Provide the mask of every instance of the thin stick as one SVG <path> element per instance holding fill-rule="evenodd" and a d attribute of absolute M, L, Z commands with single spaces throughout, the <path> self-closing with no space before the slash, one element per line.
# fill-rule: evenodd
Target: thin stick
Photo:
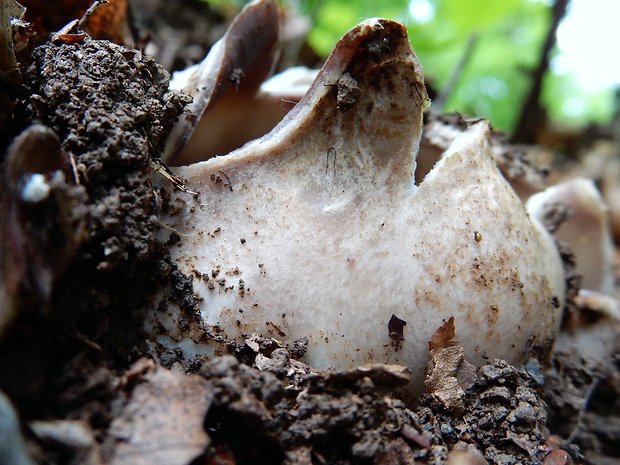
<path fill-rule="evenodd" d="M 87 10 L 78 23 L 78 29 L 82 29 L 83 25 L 87 22 L 90 16 L 94 13 L 97 8 L 103 4 L 105 4 L 109 3 L 109 0 L 95 0 L 95 1 Z"/>
<path fill-rule="evenodd" d="M 439 94 L 433 101 L 433 108 L 438 111 L 443 111 L 446 103 L 448 99 L 454 90 L 467 64 L 470 60 L 476 45 L 479 39 L 479 34 L 472 34 L 469 38 L 466 48 L 461 58 L 453 70 L 446 84 L 444 85 Z"/>

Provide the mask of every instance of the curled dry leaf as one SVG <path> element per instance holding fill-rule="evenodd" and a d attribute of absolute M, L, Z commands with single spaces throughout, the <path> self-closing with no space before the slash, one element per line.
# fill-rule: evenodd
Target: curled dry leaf
<path fill-rule="evenodd" d="M 494 163 L 489 144 L 489 125 L 482 120 L 460 135 L 419 185 L 415 183 L 414 172 L 424 109 L 428 104 L 421 67 L 408 41 L 404 25 L 391 21 L 373 18 L 358 25 L 343 37 L 303 99 L 272 132 L 235 152 L 176 170 L 196 197 L 169 191 L 169 216 L 162 219 L 175 236 L 169 251 L 182 272 L 194 275 L 193 290 L 200 298 L 200 323 L 220 339 L 243 340 L 243 335 L 258 332 L 289 342 L 305 336 L 310 339 L 304 360 L 313 366 L 343 369 L 374 362 L 399 364 L 411 367 L 414 385 L 421 387 L 428 355 L 427 341 L 442 322 L 454 316 L 459 338 L 468 357 L 476 366 L 484 363 L 486 357 L 499 357 L 518 364 L 534 342 L 549 348 L 558 328 L 565 290 L 561 261 L 552 239 L 537 221 L 533 221 Z M 183 318 L 172 305 L 167 312 L 153 311 L 145 324 L 151 336 L 167 346 L 182 347 L 186 356 L 215 353 L 218 343 L 191 336 L 176 323 Z M 401 341 L 392 341 L 386 328 L 392 313 L 407 321 Z"/>
<path fill-rule="evenodd" d="M 202 63 L 180 73 L 176 73 L 170 88 L 181 90 L 193 97 L 193 102 L 186 106 L 167 142 L 163 159 L 174 164 L 185 164 L 206 159 L 213 155 L 225 153 L 268 131 L 285 113 L 278 101 L 277 108 L 270 107 L 269 111 L 265 113 L 265 107 L 256 100 L 259 87 L 273 68 L 279 29 L 279 16 L 277 4 L 274 0 L 251 1 L 234 20 L 223 38 L 214 45 L 208 55 Z M 192 139 L 190 138 L 199 122 L 201 126 Z M 208 108 L 208 114 L 202 117 Z"/>
<path fill-rule="evenodd" d="M 0 310 L 0 333 L 16 312 L 37 304 L 44 309 L 52 291 L 53 283 L 67 270 L 84 236 L 84 209 L 80 207 L 84 197 L 84 189 L 75 185 L 68 156 L 62 149 L 58 138 L 52 130 L 42 125 L 33 125 L 16 138 L 7 153 L 1 185 L 0 208 L 0 299 L 4 304 Z"/>

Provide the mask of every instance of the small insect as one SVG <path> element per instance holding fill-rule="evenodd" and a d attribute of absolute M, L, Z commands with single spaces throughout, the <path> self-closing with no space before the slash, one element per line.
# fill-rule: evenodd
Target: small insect
<path fill-rule="evenodd" d="M 474 231 L 474 238 L 477 243 L 479 243 L 481 242 L 483 237 L 481 233 L 478 231 Z"/>

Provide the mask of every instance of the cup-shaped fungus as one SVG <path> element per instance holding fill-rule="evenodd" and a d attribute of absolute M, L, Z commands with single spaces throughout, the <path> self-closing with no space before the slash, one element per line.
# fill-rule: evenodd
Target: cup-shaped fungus
<path fill-rule="evenodd" d="M 195 196 L 166 187 L 170 214 L 163 220 L 177 239 L 169 250 L 181 271 L 194 276 L 193 289 L 200 299 L 201 330 L 209 329 L 221 339 L 243 340 L 244 335 L 257 332 L 289 343 L 306 336 L 309 341 L 304 361 L 319 368 L 331 366 L 342 369 L 371 362 L 397 363 L 411 367 L 414 384 L 421 386 L 428 356 L 428 342 L 435 329 L 454 316 L 457 335 L 470 362 L 479 365 L 489 358 L 502 358 L 513 363 L 523 361 L 532 345 L 549 346 L 558 330 L 565 290 L 561 260 L 551 237 L 528 213 L 493 161 L 488 142 L 489 124 L 480 121 L 456 139 L 423 181 L 416 185 L 414 174 L 424 108 L 429 105 L 421 69 L 401 23 L 375 18 L 358 25 L 341 39 L 305 97 L 272 132 L 232 153 L 175 170 Z M 167 311 L 153 311 L 146 327 L 163 345 L 181 347 L 186 356 L 217 352 L 218 343 L 188 330 L 179 311 L 172 304 Z"/>

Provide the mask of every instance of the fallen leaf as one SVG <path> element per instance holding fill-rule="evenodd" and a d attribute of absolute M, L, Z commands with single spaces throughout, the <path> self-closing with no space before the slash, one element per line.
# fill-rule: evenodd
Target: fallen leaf
<path fill-rule="evenodd" d="M 210 384 L 201 377 L 185 375 L 179 372 L 160 369 L 144 377 L 144 382 L 136 387 L 128 403 L 121 414 L 113 420 L 109 432 L 109 446 L 110 459 L 106 462 L 112 465 L 187 465 L 204 452 L 210 441 L 203 427 L 206 415 L 213 398 L 213 394 Z"/>
<path fill-rule="evenodd" d="M 455 337 L 455 332 L 454 317 L 452 317 L 443 323 L 433 334 L 429 342 L 429 352 L 433 355 L 441 348 L 446 348 L 451 345 Z"/>
<path fill-rule="evenodd" d="M 466 391 L 474 384 L 476 377 L 476 367 L 465 360 L 465 353 L 463 348 L 455 338 L 454 318 L 450 318 L 436 330 L 429 342 L 429 347 L 431 358 L 428 364 L 428 372 L 425 382 L 426 387 L 429 393 L 443 404 L 448 409 L 458 412 L 464 409 L 463 399 Z"/>
<path fill-rule="evenodd" d="M 127 0 L 109 0 L 108 2 L 95 10 L 88 18 L 84 28 L 92 37 L 99 39 L 106 39 L 123 46 L 125 42 L 125 31 L 127 28 Z"/>

